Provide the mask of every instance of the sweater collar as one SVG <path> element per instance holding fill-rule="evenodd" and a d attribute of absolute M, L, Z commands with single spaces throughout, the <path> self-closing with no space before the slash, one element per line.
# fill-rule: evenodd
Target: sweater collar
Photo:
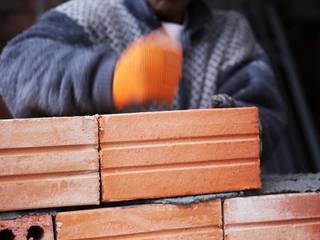
<path fill-rule="evenodd" d="M 209 9 L 202 0 L 192 0 L 187 10 L 185 22 L 186 30 L 192 34 L 193 34 L 203 29 L 204 26 L 212 17 L 211 13 Z M 134 16 L 142 21 L 146 22 L 149 26 L 153 28 L 157 28 L 161 26 L 161 23 L 157 17 L 154 12 L 147 4 L 144 0 L 124 0 L 126 6 L 129 10 Z"/>

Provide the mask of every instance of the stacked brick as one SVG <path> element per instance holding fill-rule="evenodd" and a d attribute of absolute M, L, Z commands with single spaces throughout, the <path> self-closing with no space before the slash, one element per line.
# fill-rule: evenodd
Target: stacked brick
<path fill-rule="evenodd" d="M 296 194 L 274 195 L 254 197 L 229 199 L 224 202 L 224 212 L 225 240 L 257 239 L 261 240 L 278 239 L 286 240 L 297 239 L 320 239 L 320 193 L 308 193 L 304 194 Z"/>
<path fill-rule="evenodd" d="M 141 205 L 124 208 L 120 207 L 61 213 L 57 215 L 57 233 L 58 239 L 128 239 L 132 240 L 145 239 L 185 239 L 190 240 L 199 239 L 222 239 L 222 233 L 221 200 L 210 201 L 186 206 L 162 205 Z"/>
<path fill-rule="evenodd" d="M 35 240 L 39 239 L 46 240 L 50 240 L 54 239 L 53 223 L 51 215 L 47 214 L 41 215 L 34 215 L 19 217 L 14 219 L 10 219 L 0 220 L 0 240 L 12 240 L 14 239 L 19 240 L 26 239 Z"/>
<path fill-rule="evenodd" d="M 259 127 L 257 111 L 253 109 L 239 109 L 223 110 L 206 110 L 167 112 L 104 116 L 100 118 L 100 133 L 102 177 L 102 200 L 106 202 L 139 199 L 158 198 L 171 196 L 203 194 L 207 193 L 236 191 L 259 188 L 261 186 L 259 164 Z"/>
<path fill-rule="evenodd" d="M 15 239 L 128 239 L 132 240 L 167 239 L 171 240 L 180 239 L 272 239 L 320 239 L 320 193 L 315 193 L 249 196 L 245 197 L 236 192 L 237 198 L 225 198 L 232 195 L 217 195 L 212 193 L 234 192 L 261 188 L 259 160 L 259 129 L 257 109 L 253 108 L 204 110 L 111 115 L 105 116 L 17 120 L 0 120 L 0 211 L 7 212 L 0 214 L 0 240 Z M 54 209 L 54 214 L 20 214 L 16 216 L 14 211 L 43 209 L 44 207 Z M 175 197 L 177 205 L 166 203 L 167 197 Z M 200 200 L 188 195 L 202 195 Z M 181 199 L 177 196 L 188 196 Z"/>
<path fill-rule="evenodd" d="M 41 119 L 13 120 L 6 120 L 0 121 L 0 163 L 1 167 L 0 174 L 0 211 L 72 206 L 82 205 L 99 204 L 99 166 L 98 141 L 97 137 L 98 133 L 97 120 L 93 117 L 82 117 L 80 118 L 63 118 Z"/>

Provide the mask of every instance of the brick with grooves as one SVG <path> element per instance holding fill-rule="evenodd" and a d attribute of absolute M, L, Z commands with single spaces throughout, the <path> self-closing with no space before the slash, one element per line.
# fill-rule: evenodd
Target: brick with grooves
<path fill-rule="evenodd" d="M 304 193 L 302 194 L 288 194 L 229 199 L 225 201 L 224 206 L 225 240 L 240 240 L 244 239 L 249 240 L 302 240 L 306 239 L 311 240 L 320 240 L 320 193 Z"/>
<path fill-rule="evenodd" d="M 72 118 L 30 119 L 24 120 L 0 120 L 0 211 L 70 206 L 99 204 L 99 168 L 98 145 L 98 125 L 95 117 L 74 117 Z"/>
<path fill-rule="evenodd" d="M 86 239 L 131 240 L 154 240 L 158 239 L 177 240 L 222 240 L 221 217 L 221 200 L 212 201 L 184 206 L 166 205 L 145 205 L 126 207 L 120 207 L 59 213 L 56 218 L 57 240 L 68 240 L 75 239 L 82 240 Z"/>
<path fill-rule="evenodd" d="M 259 157 L 259 124 L 257 108 L 241 108 L 239 109 L 220 109 L 180 111 L 149 113 L 107 115 L 100 118 L 100 132 L 102 173 L 102 197 L 104 202 L 138 199 L 158 198 L 182 195 L 191 195 L 220 192 L 225 192 L 259 188 L 261 185 L 260 180 Z"/>

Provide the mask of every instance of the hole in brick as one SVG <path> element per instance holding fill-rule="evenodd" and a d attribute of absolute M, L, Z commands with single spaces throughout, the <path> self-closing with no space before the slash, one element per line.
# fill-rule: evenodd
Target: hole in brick
<path fill-rule="evenodd" d="M 31 226 L 28 230 L 27 236 L 27 240 L 40 240 L 42 239 L 44 235 L 44 231 L 42 227 L 38 226 Z"/>
<path fill-rule="evenodd" d="M 12 230 L 8 229 L 3 229 L 5 230 L 1 230 L 0 233 L 0 240 L 13 240 L 15 239 L 15 235 L 13 234 Z"/>

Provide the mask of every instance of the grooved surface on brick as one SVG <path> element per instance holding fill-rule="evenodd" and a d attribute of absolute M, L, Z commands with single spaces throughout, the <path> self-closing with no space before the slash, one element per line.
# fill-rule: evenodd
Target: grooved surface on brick
<path fill-rule="evenodd" d="M 301 239 L 315 240 L 320 239 L 320 193 L 305 193 L 301 194 L 271 195 L 267 196 L 228 199 L 224 203 L 225 240 L 253 239 L 266 240 L 303 240 Z"/>
<path fill-rule="evenodd" d="M 100 132 L 102 171 L 102 191 L 103 201 L 115 201 L 166 197 L 182 195 L 192 195 L 219 192 L 236 191 L 260 187 L 259 150 L 259 127 L 257 109 L 253 108 L 243 108 L 239 109 L 220 109 L 131 114 L 111 115 L 100 117 Z"/>
<path fill-rule="evenodd" d="M 34 216 L 26 216 L 14 219 L 0 220 L 0 239 L 14 239 L 18 240 L 29 239 L 54 240 L 53 228 L 52 219 L 51 215 L 38 215 Z M 12 237 L 14 236 L 14 238 L 9 238 Z"/>
<path fill-rule="evenodd" d="M 215 200 L 209 202 L 201 203 L 185 206 L 163 205 L 146 205 L 110 208 L 72 212 L 58 213 L 56 220 L 58 240 L 79 239 L 119 239 L 142 240 L 168 239 L 172 240 L 181 239 L 185 239 L 192 240 L 196 239 L 207 240 L 222 240 L 221 219 L 221 200 Z"/>
<path fill-rule="evenodd" d="M 0 121 L 0 211 L 69 206 L 95 204 L 99 204 L 99 170 L 98 137 L 98 127 L 97 120 L 93 117 L 76 117 L 72 118 L 31 119 L 25 120 L 6 120 Z"/>

